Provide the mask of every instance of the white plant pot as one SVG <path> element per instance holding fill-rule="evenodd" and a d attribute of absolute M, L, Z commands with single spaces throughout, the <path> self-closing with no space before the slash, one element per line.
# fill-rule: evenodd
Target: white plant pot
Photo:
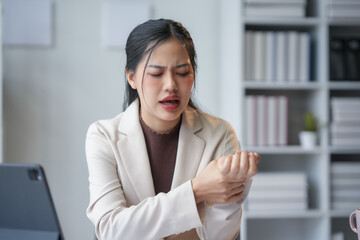
<path fill-rule="evenodd" d="M 300 145 L 305 149 L 313 149 L 316 145 L 316 132 L 306 131 L 301 131 L 299 135 L 300 141 Z"/>

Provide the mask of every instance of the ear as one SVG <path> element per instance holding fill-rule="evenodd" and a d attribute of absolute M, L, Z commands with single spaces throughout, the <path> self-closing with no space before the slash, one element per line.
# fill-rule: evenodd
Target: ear
<path fill-rule="evenodd" d="M 127 68 L 126 72 L 127 80 L 129 84 L 133 89 L 137 89 L 136 84 L 134 78 L 134 71 L 128 70 Z"/>

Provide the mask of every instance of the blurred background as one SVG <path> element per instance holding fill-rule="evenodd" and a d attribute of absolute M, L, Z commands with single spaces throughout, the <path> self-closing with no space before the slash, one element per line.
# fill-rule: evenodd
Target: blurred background
<path fill-rule="evenodd" d="M 94 235 L 93 227 L 85 213 L 89 199 L 88 184 L 88 173 L 84 149 L 85 137 L 88 126 L 96 120 L 113 117 L 122 111 L 124 84 L 125 51 L 123 47 L 110 47 L 104 44 L 103 30 L 106 23 L 104 19 L 104 3 L 110 1 L 92 0 L 51 0 L 42 2 L 51 3 L 51 37 L 50 44 L 4 44 L 2 57 L 3 67 L 3 162 L 38 163 L 44 167 L 64 234 L 66 239 L 92 239 Z M 202 109 L 216 115 L 219 110 L 218 97 L 219 80 L 218 57 L 218 2 L 202 0 L 195 1 L 187 0 L 180 1 L 157 0 L 120 0 L 115 2 L 138 4 L 147 4 L 151 18 L 170 18 L 180 22 L 188 29 L 194 41 L 198 56 L 198 73 L 196 81 L 196 97 Z M 143 17 L 138 11 L 128 12 L 129 21 Z M 3 1 L 3 12 L 9 4 L 14 0 Z M 8 20 L 17 16 L 7 16 Z M 37 1 L 28 1 L 31 5 Z M 19 1 L 19 7 L 24 2 Z"/>

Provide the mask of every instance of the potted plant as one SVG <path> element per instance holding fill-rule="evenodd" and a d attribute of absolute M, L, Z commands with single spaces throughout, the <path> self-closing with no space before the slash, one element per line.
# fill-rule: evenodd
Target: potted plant
<path fill-rule="evenodd" d="M 299 135 L 300 141 L 301 146 L 306 149 L 311 149 L 315 147 L 316 143 L 317 122 L 316 118 L 314 116 L 311 112 L 307 112 L 304 116 L 304 131 L 301 131 Z"/>

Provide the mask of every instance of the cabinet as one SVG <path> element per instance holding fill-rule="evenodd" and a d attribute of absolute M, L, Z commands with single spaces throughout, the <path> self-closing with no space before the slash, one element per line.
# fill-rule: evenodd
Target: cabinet
<path fill-rule="evenodd" d="M 360 81 L 336 81 L 330 79 L 329 68 L 329 40 L 334 36 L 354 36 L 360 38 L 360 20 L 343 20 L 329 19 L 327 11 L 327 0 L 321 0 L 307 1 L 306 18 L 284 18 L 254 17 L 244 16 L 243 1 L 239 0 L 226 0 L 219 1 L 220 17 L 219 29 L 220 55 L 220 93 L 221 116 L 232 124 L 238 136 L 242 148 L 260 153 L 262 157 L 258 172 L 289 172 L 298 171 L 306 173 L 308 181 L 308 209 L 304 211 L 247 211 L 245 203 L 241 231 L 241 240 L 270 239 L 321 239 L 326 240 L 331 239 L 332 233 L 343 232 L 345 239 L 351 239 L 355 237 L 348 226 L 348 216 L 354 209 L 332 211 L 331 194 L 331 176 L 330 171 L 332 162 L 345 160 L 360 161 L 360 146 L 333 147 L 330 140 L 331 104 L 331 97 L 348 96 L 360 97 Z M 247 81 L 244 74 L 246 61 L 244 51 L 245 32 L 249 30 L 280 31 L 303 31 L 309 33 L 311 40 L 311 61 L 310 81 L 300 83 L 296 82 L 273 83 Z M 247 95 L 282 95 L 287 96 L 289 105 L 288 124 L 288 144 L 284 146 L 264 146 L 260 147 L 246 146 L 245 135 L 247 126 L 246 121 L 245 99 Z M 313 149 L 307 150 L 300 148 L 298 134 L 302 127 L 302 116 L 306 110 L 314 113 L 319 122 L 318 139 L 318 145 Z"/>

